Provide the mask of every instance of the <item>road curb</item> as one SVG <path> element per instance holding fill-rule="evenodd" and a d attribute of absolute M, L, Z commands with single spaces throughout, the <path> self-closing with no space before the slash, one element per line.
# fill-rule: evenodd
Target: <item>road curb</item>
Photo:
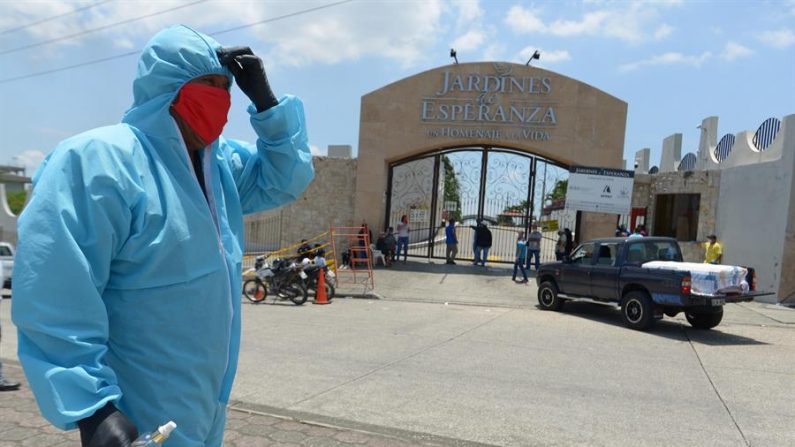
<path fill-rule="evenodd" d="M 305 424 L 341 430 L 355 431 L 366 434 L 392 438 L 403 441 L 407 441 L 422 446 L 483 447 L 497 447 L 492 444 L 487 444 L 407 430 L 364 423 L 305 412 L 297 411 L 234 400 L 228 404 L 228 410 L 283 419 Z"/>

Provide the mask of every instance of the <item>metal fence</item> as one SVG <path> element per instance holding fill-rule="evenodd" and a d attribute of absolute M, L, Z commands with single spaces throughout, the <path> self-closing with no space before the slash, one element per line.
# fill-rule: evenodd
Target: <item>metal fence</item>
<path fill-rule="evenodd" d="M 256 252 L 264 252 L 277 250 L 281 246 L 282 223 L 282 216 L 280 212 L 269 216 L 256 216 L 245 219 L 244 226 L 245 253 Z"/>

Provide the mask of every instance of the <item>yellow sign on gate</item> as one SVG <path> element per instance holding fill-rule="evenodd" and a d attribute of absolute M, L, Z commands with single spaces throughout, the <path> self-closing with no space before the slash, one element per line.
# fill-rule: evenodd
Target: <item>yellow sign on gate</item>
<path fill-rule="evenodd" d="M 543 221 L 538 221 L 539 226 L 541 227 L 542 231 L 546 232 L 551 231 L 558 231 L 559 229 L 559 221 L 557 220 L 541 220 Z"/>

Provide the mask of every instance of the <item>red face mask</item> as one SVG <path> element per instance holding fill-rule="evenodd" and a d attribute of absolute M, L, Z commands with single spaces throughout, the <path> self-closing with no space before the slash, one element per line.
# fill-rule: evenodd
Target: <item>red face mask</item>
<path fill-rule="evenodd" d="M 230 93 L 224 89 L 200 83 L 187 83 L 181 88 L 176 99 L 173 104 L 173 109 L 198 136 L 202 139 L 205 144 L 209 144 L 217 139 L 221 135 L 223 128 L 227 121 L 227 115 L 231 105 Z"/>

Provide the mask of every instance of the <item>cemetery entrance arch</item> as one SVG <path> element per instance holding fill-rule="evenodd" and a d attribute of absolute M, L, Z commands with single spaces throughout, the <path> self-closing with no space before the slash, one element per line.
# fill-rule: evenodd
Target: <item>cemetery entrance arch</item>
<path fill-rule="evenodd" d="M 396 226 L 402 213 L 413 217 L 412 239 L 426 244 L 412 245 L 412 252 L 418 256 L 440 256 L 445 245 L 437 243 L 442 220 L 447 217 L 462 218 L 460 254 L 471 257 L 471 231 L 467 227 L 480 217 L 495 226 L 511 228 L 500 233 L 502 238 L 515 240 L 516 231 L 526 229 L 531 218 L 542 218 L 542 199 L 552 191 L 568 165 L 622 168 L 627 104 L 605 92 L 564 75 L 524 64 L 481 62 L 441 66 L 397 81 L 364 95 L 361 100 L 354 215 L 355 224 L 366 222 L 374 231 Z M 614 233 L 616 216 L 597 213 L 581 213 L 580 236 L 583 240 Z M 494 253 L 501 260 L 511 260 L 514 254 L 505 246 Z M 556 209 L 556 202 L 547 199 L 545 206 Z"/>

